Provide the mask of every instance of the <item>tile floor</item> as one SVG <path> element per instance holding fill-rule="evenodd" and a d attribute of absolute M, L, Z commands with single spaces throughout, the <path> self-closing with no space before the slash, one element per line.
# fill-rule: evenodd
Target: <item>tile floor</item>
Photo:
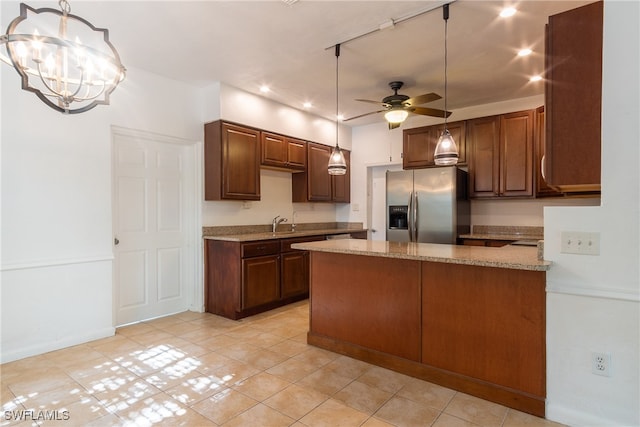
<path fill-rule="evenodd" d="M 559 426 L 554 423 L 461 393 L 307 345 L 308 303 L 305 301 L 236 322 L 210 314 L 188 312 L 120 328 L 113 337 L 1 365 L 1 400 L 4 411 L 0 426 L 58 425 L 63 426 L 139 426 L 160 425 L 183 426 L 412 426 L 458 427 L 467 426 Z"/>

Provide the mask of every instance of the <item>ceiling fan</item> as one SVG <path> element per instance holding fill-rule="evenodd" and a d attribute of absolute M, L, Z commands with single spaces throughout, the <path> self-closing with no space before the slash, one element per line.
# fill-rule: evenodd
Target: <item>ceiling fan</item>
<path fill-rule="evenodd" d="M 451 116 L 451 112 L 427 107 L 419 107 L 419 105 L 441 99 L 441 96 L 434 93 L 423 94 L 416 97 L 410 97 L 406 95 L 398 94 L 398 90 L 403 86 L 404 82 L 400 81 L 393 81 L 388 84 L 394 92 L 394 94 L 386 97 L 380 102 L 371 100 L 361 99 L 356 99 L 356 101 L 366 102 L 381 105 L 384 109 L 367 113 L 343 120 L 348 121 L 369 115 L 384 112 L 390 129 L 395 129 L 405 120 L 409 113 L 443 118 Z"/>

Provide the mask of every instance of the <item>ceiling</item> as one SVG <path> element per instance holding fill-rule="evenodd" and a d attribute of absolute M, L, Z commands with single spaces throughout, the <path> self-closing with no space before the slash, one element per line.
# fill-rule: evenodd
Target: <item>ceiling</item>
<path fill-rule="evenodd" d="M 313 104 L 309 112 L 334 120 L 336 108 L 336 60 L 333 45 L 342 43 L 339 65 L 339 112 L 348 118 L 379 109 L 376 105 L 355 101 L 358 97 L 377 101 L 393 93 L 387 84 L 394 80 L 404 81 L 406 85 L 398 92 L 411 96 L 432 92 L 444 96 L 444 22 L 441 7 L 446 1 L 350 1 L 300 0 L 294 3 L 281 0 L 241 1 L 96 1 L 71 0 L 72 13 L 83 17 L 96 26 L 109 29 L 111 42 L 117 47 L 125 67 L 141 69 L 203 88 L 218 81 L 299 109 L 305 101 Z M 448 24 L 448 109 L 454 112 L 450 119 L 455 121 L 455 110 L 464 107 L 542 94 L 543 82 L 529 83 L 530 76 L 544 71 L 544 27 L 548 16 L 593 1 L 518 1 L 458 0 L 451 3 Z M 346 122 L 353 126 L 385 121 L 381 113 Z M 18 3 L 12 3 L 11 8 L 3 1 L 3 26 L 18 13 Z M 498 13 L 505 4 L 513 5 L 519 10 L 512 18 L 499 18 Z M 28 2 L 32 7 L 58 7 L 54 0 L 45 2 Z M 517 51 L 525 47 L 532 48 L 533 54 L 523 58 L 517 57 Z M 444 99 L 423 106 L 444 109 Z M 268 94 L 261 94 L 259 89 L 264 83 L 272 89 Z M 349 42 L 351 38 L 370 32 Z M 379 29 L 393 23 L 391 28 Z"/>

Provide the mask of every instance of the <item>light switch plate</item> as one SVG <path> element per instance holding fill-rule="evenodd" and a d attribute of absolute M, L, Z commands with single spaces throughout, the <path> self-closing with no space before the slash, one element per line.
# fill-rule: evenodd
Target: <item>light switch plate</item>
<path fill-rule="evenodd" d="M 561 253 L 585 255 L 600 255 L 600 233 L 594 232 L 573 232 L 563 231 L 561 234 Z"/>

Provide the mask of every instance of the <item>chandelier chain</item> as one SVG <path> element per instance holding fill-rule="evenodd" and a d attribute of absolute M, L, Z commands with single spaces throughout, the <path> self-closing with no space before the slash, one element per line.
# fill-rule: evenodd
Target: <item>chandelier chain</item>
<path fill-rule="evenodd" d="M 68 1 L 66 0 L 59 0 L 58 3 L 61 10 L 65 16 L 69 14 L 71 11 L 71 7 Z"/>

